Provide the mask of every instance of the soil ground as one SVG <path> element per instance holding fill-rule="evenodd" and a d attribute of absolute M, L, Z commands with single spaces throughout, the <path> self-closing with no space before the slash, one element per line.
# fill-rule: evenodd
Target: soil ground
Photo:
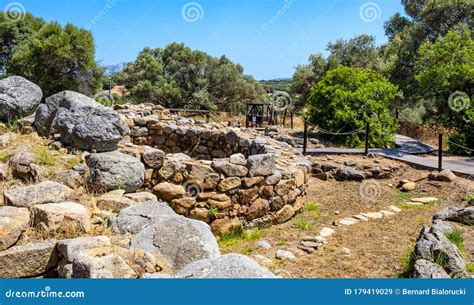
<path fill-rule="evenodd" d="M 360 165 L 372 165 L 376 162 L 378 166 L 399 165 L 400 169 L 391 179 L 376 180 L 379 186 L 379 193 L 376 200 L 369 200 L 360 195 L 361 182 L 338 182 L 334 180 L 324 181 L 314 178 L 310 178 L 307 196 L 307 206 L 311 207 L 287 223 L 260 230 L 236 241 L 221 242 L 222 252 L 238 252 L 252 256 L 257 254 L 265 256 L 274 262 L 268 268 L 280 276 L 294 278 L 377 278 L 396 277 L 404 270 L 404 266 L 412 251 L 416 240 L 422 227 L 430 224 L 434 213 L 445 207 L 458 205 L 466 195 L 474 193 L 474 182 L 460 178 L 451 183 L 434 182 L 427 179 L 429 172 L 412 168 L 404 164 L 378 157 L 374 160 L 358 156 L 335 156 L 330 158 L 332 163 L 342 163 L 346 160 L 354 160 Z M 351 226 L 335 225 L 340 219 L 364 212 L 380 211 L 390 205 L 395 205 L 403 209 L 400 213 L 377 220 L 372 219 L 368 222 L 363 221 Z M 318 236 L 322 227 L 331 227 L 337 232 L 328 239 L 328 243 L 312 254 L 308 254 L 297 248 L 303 236 Z M 439 198 L 438 202 L 416 207 L 403 204 L 412 198 L 433 196 Z M 396 188 L 400 179 L 409 179 L 417 182 L 416 190 L 409 193 L 403 193 Z M 275 260 L 276 249 L 290 250 L 297 256 L 296 260 L 289 262 Z M 271 250 L 256 247 L 256 240 L 267 240 L 272 246 Z M 466 260 L 473 261 L 472 253 L 466 252 Z M 350 254 L 344 253 L 343 248 L 350 248 Z M 468 237 L 467 242 L 472 243 Z"/>

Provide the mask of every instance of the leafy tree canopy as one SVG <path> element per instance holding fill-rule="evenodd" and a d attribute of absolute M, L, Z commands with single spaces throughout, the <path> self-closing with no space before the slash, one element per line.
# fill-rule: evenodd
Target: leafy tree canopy
<path fill-rule="evenodd" d="M 311 91 L 309 98 L 310 112 L 310 121 L 326 130 L 342 133 L 364 128 L 368 121 L 371 127 L 370 139 L 369 143 L 374 147 L 384 147 L 393 143 L 395 131 L 395 124 L 393 116 L 389 111 L 389 105 L 396 97 L 398 90 L 396 86 L 392 84 L 383 76 L 369 69 L 340 66 L 329 71 Z M 348 146 L 361 146 L 364 142 L 364 132 L 346 136 L 334 136 L 331 140 L 343 143 Z"/>
<path fill-rule="evenodd" d="M 186 107 L 184 108 L 236 111 L 245 109 L 244 103 L 261 99 L 266 95 L 261 84 L 249 76 L 244 75 L 242 66 L 235 64 L 225 56 L 215 58 L 203 52 L 192 50 L 183 44 L 173 43 L 162 49 L 158 48 L 154 49 L 146 48 L 140 53 L 135 61 L 128 64 L 127 68 L 118 76 L 118 82 L 124 83 L 129 92 L 132 99 L 137 102 L 151 102 L 161 104 L 167 107 Z"/>

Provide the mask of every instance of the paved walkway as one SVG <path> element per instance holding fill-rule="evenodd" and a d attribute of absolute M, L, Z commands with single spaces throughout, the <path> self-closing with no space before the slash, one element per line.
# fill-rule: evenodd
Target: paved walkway
<path fill-rule="evenodd" d="M 438 170 L 438 160 L 436 160 L 413 155 L 416 154 L 425 154 L 433 151 L 430 147 L 413 139 L 401 135 L 397 135 L 397 143 L 400 147 L 389 149 L 369 149 L 369 153 L 377 154 L 388 158 L 408 163 L 420 167 L 432 170 Z M 474 177 L 474 158 L 466 160 L 443 160 L 442 169 L 449 169 L 457 174 Z M 307 148 L 307 155 L 332 154 L 364 154 L 364 149 L 334 148 Z"/>

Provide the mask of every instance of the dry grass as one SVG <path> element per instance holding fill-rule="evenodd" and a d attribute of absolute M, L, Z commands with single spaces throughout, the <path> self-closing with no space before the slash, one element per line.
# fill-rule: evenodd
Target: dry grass
<path fill-rule="evenodd" d="M 427 172 L 414 169 L 399 163 L 401 169 L 395 177 L 385 180 L 377 180 L 381 189 L 380 195 L 375 202 L 364 200 L 359 194 L 360 182 L 350 182 L 323 181 L 311 178 L 309 184 L 307 198 L 310 207 L 318 201 L 318 213 L 310 217 L 308 209 L 298 217 L 305 217 L 307 222 L 314 221 L 313 225 L 304 229 L 293 220 L 284 224 L 261 230 L 262 239 L 269 241 L 274 247 L 268 250 L 256 248 L 246 254 L 253 255 L 260 254 L 272 259 L 274 263 L 270 270 L 284 277 L 307 278 L 374 278 L 397 277 L 404 269 L 403 259 L 409 255 L 422 227 L 431 223 L 432 215 L 443 207 L 458 204 L 467 193 L 474 191 L 474 183 L 460 178 L 455 183 L 443 184 L 441 188 L 426 179 Z M 343 218 L 370 211 L 378 211 L 392 204 L 402 206 L 405 201 L 409 200 L 411 196 L 416 197 L 434 196 L 440 199 L 437 203 L 425 205 L 416 209 L 404 209 L 396 215 L 366 222 L 362 221 L 352 226 L 332 225 Z M 307 254 L 296 248 L 304 235 L 318 235 L 322 227 L 333 227 L 337 232 L 327 240 L 330 242 L 312 254 Z M 401 178 L 418 180 L 417 189 L 408 195 L 395 188 Z M 273 259 L 277 249 L 291 250 L 299 257 L 296 261 L 283 263 Z M 244 252 L 254 245 L 254 241 L 244 241 L 240 243 L 223 248 L 222 252 Z M 336 156 L 331 162 L 340 163 L 348 159 L 356 160 L 362 165 L 373 163 L 373 160 L 354 156 Z M 397 164 L 393 161 L 378 158 L 377 166 L 383 166 Z M 342 247 L 351 249 L 351 255 L 343 254 Z"/>
<path fill-rule="evenodd" d="M 426 144 L 436 148 L 438 147 L 438 136 L 440 132 L 444 135 L 443 144 L 443 149 L 448 150 L 448 144 L 447 139 L 456 133 L 455 129 L 439 125 L 426 125 L 415 126 L 409 123 L 402 123 L 398 129 L 398 133 L 418 140 Z"/>

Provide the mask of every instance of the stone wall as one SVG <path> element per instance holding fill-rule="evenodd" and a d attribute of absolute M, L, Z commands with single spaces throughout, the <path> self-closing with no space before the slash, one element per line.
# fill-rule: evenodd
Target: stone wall
<path fill-rule="evenodd" d="M 260 135 L 251 130 L 225 127 L 218 124 L 207 124 L 172 115 L 158 105 L 127 105 L 116 107 L 131 129 L 131 142 L 137 145 L 145 145 L 141 157 L 147 168 L 145 183 L 160 198 L 170 203 L 171 207 L 179 214 L 210 223 L 214 231 L 218 234 L 241 228 L 263 227 L 289 220 L 304 206 L 310 163 L 301 155 L 293 151 L 289 145 Z"/>

